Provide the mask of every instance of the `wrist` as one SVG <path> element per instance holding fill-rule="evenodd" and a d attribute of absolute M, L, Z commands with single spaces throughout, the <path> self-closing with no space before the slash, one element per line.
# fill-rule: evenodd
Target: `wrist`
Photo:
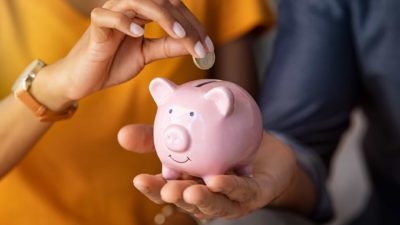
<path fill-rule="evenodd" d="M 65 110 L 73 104 L 74 100 L 68 98 L 66 94 L 65 87 L 60 79 L 60 72 L 56 70 L 56 65 L 52 64 L 54 65 L 49 65 L 43 68 L 38 72 L 36 77 L 32 84 L 30 92 L 33 97 L 39 102 L 44 105 L 50 110 L 56 112 Z"/>
<path fill-rule="evenodd" d="M 314 187 L 310 179 L 303 169 L 298 165 L 295 166 L 293 177 L 291 181 L 287 188 L 270 204 L 272 207 L 279 208 L 283 208 L 295 211 L 300 213 L 304 215 L 309 215 L 313 210 L 315 206 L 316 198 Z"/>

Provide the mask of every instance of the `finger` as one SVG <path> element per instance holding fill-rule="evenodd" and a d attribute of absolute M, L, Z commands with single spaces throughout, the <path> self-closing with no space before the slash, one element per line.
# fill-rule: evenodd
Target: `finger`
<path fill-rule="evenodd" d="M 190 53 L 182 42 L 182 41 L 174 39 L 170 37 L 162 37 L 164 38 L 154 39 L 145 39 L 143 45 L 143 51 L 145 64 L 147 64 L 156 60 L 175 57 L 190 54 Z"/>
<path fill-rule="evenodd" d="M 184 191 L 183 196 L 185 202 L 195 205 L 203 214 L 213 217 L 219 217 L 236 216 L 242 214 L 241 206 L 237 202 L 233 201 L 218 193 L 211 193 L 205 185 L 194 185 L 189 187 Z"/>
<path fill-rule="evenodd" d="M 195 28 L 178 9 L 178 5 L 182 4 L 184 4 L 179 2 L 174 4 L 176 5 L 168 4 L 165 6 L 168 10 L 179 22 L 183 27 L 187 34 L 183 37 L 182 36 L 182 41 L 184 45 L 191 55 L 198 58 L 204 58 L 206 53 L 206 48 L 202 40 L 204 39 L 205 33 L 201 34 L 197 31 L 199 30 Z"/>
<path fill-rule="evenodd" d="M 218 176 L 209 177 L 206 182 L 207 186 L 211 191 L 215 192 L 219 192 L 227 196 L 231 200 L 243 203 L 253 202 L 259 199 L 261 194 L 261 189 L 257 182 L 254 178 L 248 177 L 241 177 L 234 175 L 216 175 Z"/>
<path fill-rule="evenodd" d="M 153 152 L 155 148 L 154 149 L 153 134 L 153 128 L 151 125 L 137 124 L 133 124 L 122 127 L 118 133 L 118 141 L 122 147 L 129 151 L 133 151 L 139 153 L 144 153 Z"/>
<path fill-rule="evenodd" d="M 144 29 L 136 23 L 132 22 L 130 18 L 122 13 L 112 11 L 107 9 L 101 8 L 94 8 L 91 13 L 91 17 L 93 33 L 92 37 L 98 42 L 102 42 L 108 39 L 109 36 L 112 35 L 113 29 L 115 29 L 127 35 L 134 37 L 139 37 L 144 35 Z"/>
<path fill-rule="evenodd" d="M 165 30 L 168 35 L 176 39 L 181 39 L 188 52 L 192 55 L 196 57 L 201 58 L 205 57 L 206 49 L 199 34 L 189 21 L 186 20 L 186 17 L 181 14 L 179 10 L 175 7 L 167 0 L 157 0 L 157 3 L 152 1 L 144 0 L 124 0 L 110 8 L 113 10 L 124 12 L 128 10 L 134 10 L 140 18 L 145 18 L 156 22 Z"/>
<path fill-rule="evenodd" d="M 139 174 L 141 175 L 136 176 L 133 181 L 134 186 L 148 198 L 154 202 L 158 204 L 166 203 L 162 200 L 160 193 L 160 192 L 162 188 L 166 183 L 166 181 L 162 178 L 161 174 L 155 175 L 143 174 Z"/>
<path fill-rule="evenodd" d="M 147 0 L 120 0 L 113 4 L 105 4 L 104 7 L 109 7 L 109 9 L 114 11 L 121 12 L 134 11 L 139 18 L 146 19 L 157 22 L 163 29 L 169 35 L 177 39 L 181 38 L 181 33 L 175 32 L 177 29 L 174 30 L 174 27 L 182 28 L 178 21 L 173 16 L 163 5 L 156 4 L 155 2 Z"/>
<path fill-rule="evenodd" d="M 170 203 L 172 203 L 186 211 L 192 214 L 199 213 L 199 210 L 194 206 L 183 201 L 183 193 L 185 189 L 193 185 L 197 184 L 197 182 L 192 180 L 172 180 L 167 182 L 167 184 L 165 184 L 161 190 L 161 197 L 163 201 Z"/>
<path fill-rule="evenodd" d="M 208 52 L 214 52 L 214 45 L 211 39 L 207 34 L 204 27 L 200 21 L 195 17 L 181 0 L 170 0 L 173 5 L 175 5 L 175 6 L 186 19 L 191 25 L 191 26 L 195 28 L 199 35 L 203 44 L 207 49 Z"/>

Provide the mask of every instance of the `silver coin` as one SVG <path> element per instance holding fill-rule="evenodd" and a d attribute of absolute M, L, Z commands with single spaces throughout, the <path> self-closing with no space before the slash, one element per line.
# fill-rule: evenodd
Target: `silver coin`
<path fill-rule="evenodd" d="M 214 52 L 210 52 L 209 54 L 208 52 L 204 58 L 197 58 L 193 57 L 193 61 L 196 66 L 200 69 L 204 70 L 208 70 L 208 69 L 212 68 L 215 62 L 215 54 Z"/>

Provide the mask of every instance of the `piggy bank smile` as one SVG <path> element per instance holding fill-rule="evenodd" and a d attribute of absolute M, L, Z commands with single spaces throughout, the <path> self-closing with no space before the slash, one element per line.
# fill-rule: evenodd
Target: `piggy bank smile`
<path fill-rule="evenodd" d="M 172 160 L 177 163 L 181 163 L 181 164 L 191 161 L 191 160 L 187 155 L 185 160 L 178 160 L 174 158 L 173 158 L 171 154 L 169 154 L 168 157 Z"/>

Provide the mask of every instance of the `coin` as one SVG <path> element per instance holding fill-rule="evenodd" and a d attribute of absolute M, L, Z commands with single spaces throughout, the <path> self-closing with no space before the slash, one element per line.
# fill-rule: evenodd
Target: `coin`
<path fill-rule="evenodd" d="M 200 69 L 204 70 L 208 70 L 208 69 L 212 68 L 215 62 L 215 54 L 214 52 L 210 52 L 209 54 L 208 52 L 204 58 L 199 58 L 193 57 L 193 61 L 196 66 Z"/>

